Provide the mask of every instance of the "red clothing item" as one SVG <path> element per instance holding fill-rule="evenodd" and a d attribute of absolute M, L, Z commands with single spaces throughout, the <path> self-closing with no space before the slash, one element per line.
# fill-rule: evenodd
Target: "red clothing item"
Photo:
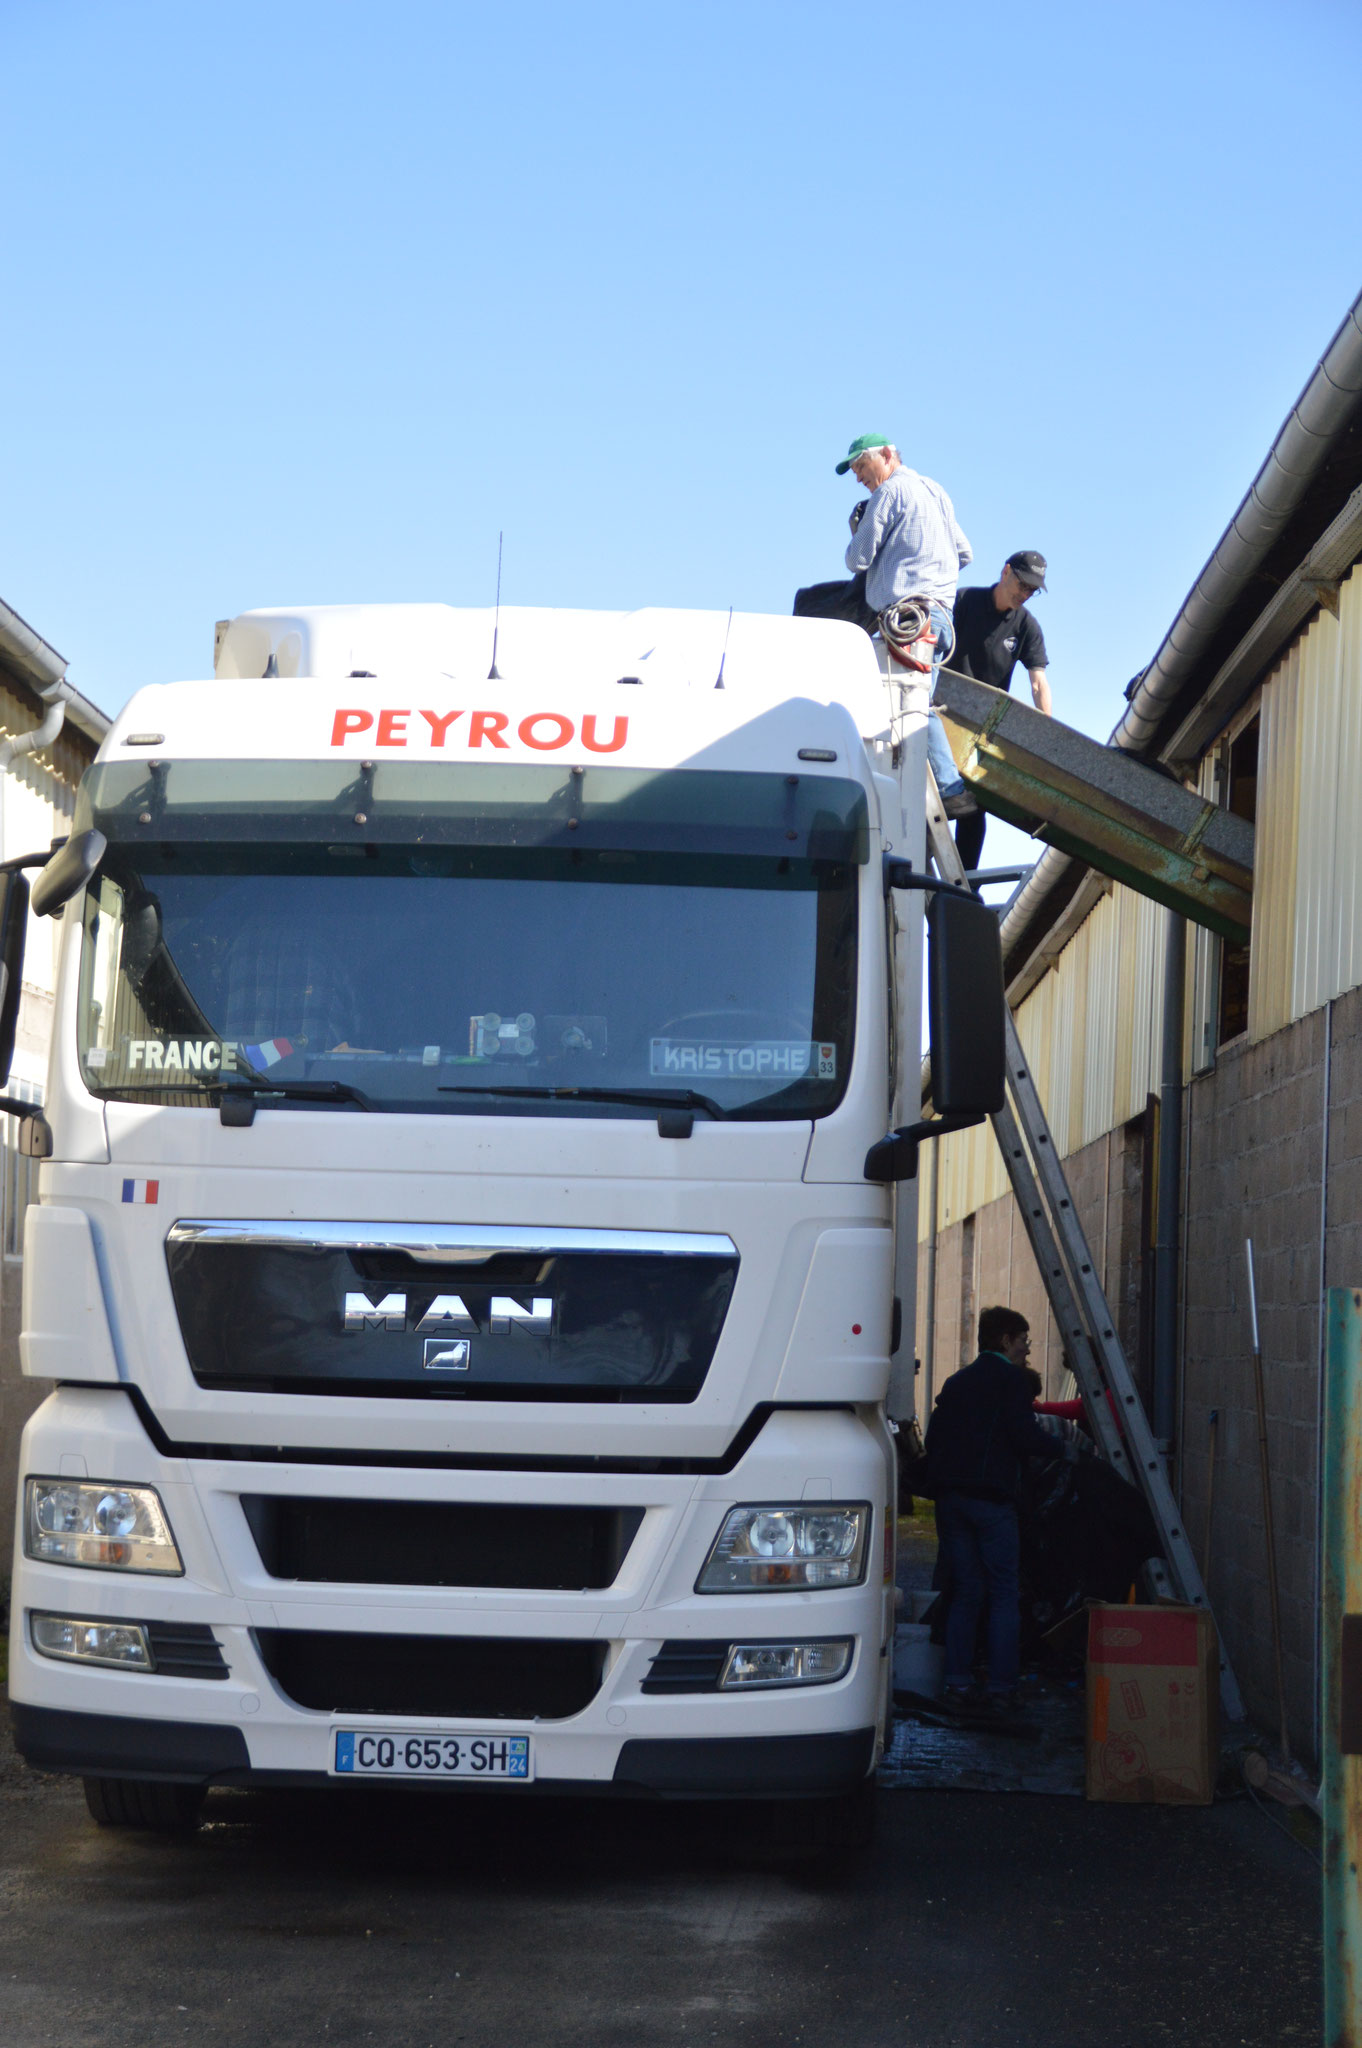
<path fill-rule="evenodd" d="M 1035 1413 L 1053 1415 L 1087 1426 L 1084 1415 L 1084 1405 L 1080 1398 L 1069 1402 L 1049 1402 L 1038 1400 L 1032 1404 Z M 1113 1396 L 1109 1390 L 1105 1396 L 1123 1442 L 1125 1437 L 1120 1414 Z"/>

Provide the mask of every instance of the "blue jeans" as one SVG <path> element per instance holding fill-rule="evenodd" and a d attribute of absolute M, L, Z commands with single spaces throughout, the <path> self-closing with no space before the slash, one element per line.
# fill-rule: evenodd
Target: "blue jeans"
<path fill-rule="evenodd" d="M 964 1687 L 971 1686 L 980 1613 L 987 1604 L 987 1685 L 991 1692 L 1010 1693 L 1019 1676 L 1019 1537 L 1017 1513 L 1012 1503 L 980 1500 L 947 1489 L 936 1502 L 938 1536 L 950 1573 L 950 1596 L 946 1625 L 945 1684 Z"/>
<path fill-rule="evenodd" d="M 942 796 L 953 795 L 964 788 L 963 780 L 950 748 L 939 714 L 933 709 L 929 714 L 927 726 L 927 749 L 929 762 Z M 932 604 L 931 618 L 938 635 L 931 675 L 931 687 L 934 694 L 938 671 L 954 650 L 953 614 L 944 607 Z"/>

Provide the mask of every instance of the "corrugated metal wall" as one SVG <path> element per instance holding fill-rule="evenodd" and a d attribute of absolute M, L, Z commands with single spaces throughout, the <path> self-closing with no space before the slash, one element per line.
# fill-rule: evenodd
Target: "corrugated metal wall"
<path fill-rule="evenodd" d="M 1017 1010 L 1016 1023 L 1060 1154 L 1068 1155 L 1143 1111 L 1147 1094 L 1158 1086 L 1166 911 L 1118 884 L 1092 911 L 1055 964 Z M 1008 1185 L 1002 1159 L 988 1125 L 941 1140 L 940 1219 L 943 1229 L 1003 1194 Z M 923 1204 L 919 1231 L 925 1237 L 931 1224 Z"/>
<path fill-rule="evenodd" d="M 939 1195 L 941 1228 L 960 1220 L 1005 1192 L 1008 1185 L 1001 1155 L 988 1125 L 981 1125 L 938 1142 L 941 1148 Z M 919 1237 L 930 1235 L 929 1204 L 919 1204 Z"/>
<path fill-rule="evenodd" d="M 1266 682 L 1262 694 L 1249 1028 L 1251 1039 L 1261 1039 L 1362 982 L 1362 575 L 1355 569 L 1341 588 L 1339 618 L 1322 609 Z"/>

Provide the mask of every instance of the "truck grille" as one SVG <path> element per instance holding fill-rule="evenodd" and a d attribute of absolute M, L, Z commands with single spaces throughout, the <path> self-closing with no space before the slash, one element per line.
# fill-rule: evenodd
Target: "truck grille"
<path fill-rule="evenodd" d="M 729 1237 L 680 1233 L 417 1226 L 180 1219 L 166 1236 L 168 1270 L 189 1365 L 200 1387 L 245 1393 L 455 1400 L 685 1403 L 697 1399 L 711 1365 L 735 1287 L 739 1260 Z"/>
<path fill-rule="evenodd" d="M 642 1520 L 642 1509 L 428 1502 L 248 1495 L 241 1502 L 265 1568 L 272 1577 L 303 1582 L 510 1589 L 597 1590 L 613 1585 Z"/>
<path fill-rule="evenodd" d="M 262 1661 L 285 1695 L 301 1707 L 346 1714 L 501 1719 L 564 1719 L 586 1708 L 599 1689 L 607 1645 L 581 1640 L 427 1636 L 277 1629 L 256 1632 Z"/>

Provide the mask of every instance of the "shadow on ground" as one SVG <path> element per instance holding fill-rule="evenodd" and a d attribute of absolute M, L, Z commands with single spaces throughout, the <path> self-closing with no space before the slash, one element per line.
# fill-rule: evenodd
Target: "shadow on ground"
<path fill-rule="evenodd" d="M 1150 2048 L 1150 2043 L 1267 2044 L 1318 2040 L 1317 1868 L 1245 1801 L 1197 1811 L 1090 1807 L 1078 1799 L 885 1789 L 877 1845 L 838 1869 L 817 1859 L 786 1866 L 771 1855 L 762 1810 L 406 1794 L 361 1786 L 308 1794 L 213 1793 L 201 1832 L 178 1841 L 94 1828 L 75 1782 L 30 1774 L 11 1757 L 0 1779 L 0 2039 L 14 2048 L 140 2048 L 375 2044 L 373 2048 L 664 2048 L 695 2042 L 774 2048 Z"/>

